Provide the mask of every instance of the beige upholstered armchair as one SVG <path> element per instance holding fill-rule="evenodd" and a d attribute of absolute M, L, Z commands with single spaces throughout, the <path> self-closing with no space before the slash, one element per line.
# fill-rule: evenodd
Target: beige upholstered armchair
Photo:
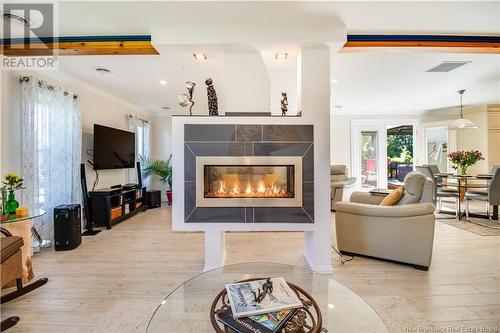
<path fill-rule="evenodd" d="M 347 167 L 344 165 L 330 165 L 331 175 L 331 209 L 333 212 L 335 203 L 343 200 L 344 187 L 345 188 L 351 187 L 355 183 L 356 179 L 355 177 L 348 177 L 347 171 Z"/>
<path fill-rule="evenodd" d="M 427 270 L 431 262 L 434 234 L 435 219 L 434 215 L 435 207 L 433 203 L 434 185 L 432 181 L 419 172 L 410 172 L 404 180 L 405 192 L 397 206 L 379 206 L 380 202 L 384 199 L 384 195 L 375 195 L 365 192 L 353 192 L 349 202 L 339 202 L 335 204 L 336 212 L 335 216 L 337 243 L 340 252 L 352 255 L 362 255 L 408 264 L 418 269 Z"/>

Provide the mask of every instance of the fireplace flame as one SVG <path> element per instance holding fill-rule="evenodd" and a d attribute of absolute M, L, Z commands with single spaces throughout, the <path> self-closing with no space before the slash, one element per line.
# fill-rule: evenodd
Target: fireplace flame
<path fill-rule="evenodd" d="M 256 185 L 255 190 L 249 182 L 242 190 L 239 183 L 233 185 L 229 189 L 224 181 L 220 181 L 218 188 L 214 193 L 208 193 L 206 197 L 223 198 L 292 198 L 293 194 L 288 192 L 275 183 L 270 186 L 266 187 L 266 184 L 264 182 L 260 182 Z"/>

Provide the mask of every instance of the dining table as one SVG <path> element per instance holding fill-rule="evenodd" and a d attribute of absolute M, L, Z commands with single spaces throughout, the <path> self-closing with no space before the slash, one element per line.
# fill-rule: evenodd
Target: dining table
<path fill-rule="evenodd" d="M 462 210 L 462 203 L 466 190 L 487 190 L 489 187 L 489 183 L 493 178 L 493 174 L 462 175 L 461 174 L 445 173 L 435 174 L 436 180 L 436 184 L 441 187 L 457 188 L 459 193 L 458 206 L 458 220 L 461 220 L 466 214 L 465 210 Z M 493 205 L 492 215 L 491 219 L 495 220 L 499 220 L 499 209 L 498 205 Z M 487 214 L 469 213 L 469 216 L 473 217 L 490 219 Z M 440 213 L 447 214 L 455 214 L 455 212 L 445 211 L 441 210 Z"/>

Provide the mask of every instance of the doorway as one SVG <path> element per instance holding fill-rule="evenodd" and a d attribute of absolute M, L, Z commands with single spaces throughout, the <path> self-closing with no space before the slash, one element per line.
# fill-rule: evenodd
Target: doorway
<path fill-rule="evenodd" d="M 403 184 L 404 179 L 409 172 L 413 171 L 414 167 L 414 132 L 413 125 L 389 125 L 387 128 L 387 166 L 388 188 L 391 189 L 399 187 Z"/>
<path fill-rule="evenodd" d="M 413 171 L 414 141 L 415 143 L 415 128 L 414 121 L 408 121 L 405 125 L 388 120 L 364 121 L 354 119 L 351 123 L 351 163 L 353 175 L 357 178 L 355 188 L 368 191 L 377 188 L 394 188 L 402 185 L 402 182 L 407 173 Z"/>

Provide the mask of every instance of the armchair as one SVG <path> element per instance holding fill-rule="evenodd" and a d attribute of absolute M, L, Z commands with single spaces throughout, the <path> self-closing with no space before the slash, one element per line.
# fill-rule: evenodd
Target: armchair
<path fill-rule="evenodd" d="M 385 196 L 375 195 L 365 192 L 353 192 L 349 202 L 337 202 L 335 206 L 336 212 L 335 216 L 337 243 L 340 252 L 351 255 L 360 255 L 408 264 L 419 270 L 427 270 L 431 262 L 434 234 L 435 217 L 434 215 L 435 207 L 433 203 L 434 182 L 418 172 L 410 172 L 404 180 L 405 186 L 405 194 L 397 206 L 378 206 Z"/>
<path fill-rule="evenodd" d="M 5 236 L 0 238 L 0 255 L 1 259 L 0 270 L 0 287 L 3 288 L 13 281 L 15 281 L 16 289 L 0 297 L 0 305 L 12 300 L 13 300 L 26 294 L 45 284 L 49 279 L 44 278 L 27 285 L 23 285 L 22 278 L 23 280 L 22 254 L 23 238 L 21 237 L 12 235 L 8 230 L 1 228 L 1 234 Z M 4 331 L 16 325 L 20 319 L 18 316 L 12 316 L 2 321 L 0 325 L 0 331 Z"/>
<path fill-rule="evenodd" d="M 331 183 L 331 210 L 334 211 L 334 206 L 335 202 L 342 201 L 344 192 L 344 188 L 348 188 L 352 186 L 356 181 L 356 177 L 349 177 L 348 179 L 347 172 L 347 167 L 344 165 L 330 165 L 331 177 L 330 179 Z"/>

